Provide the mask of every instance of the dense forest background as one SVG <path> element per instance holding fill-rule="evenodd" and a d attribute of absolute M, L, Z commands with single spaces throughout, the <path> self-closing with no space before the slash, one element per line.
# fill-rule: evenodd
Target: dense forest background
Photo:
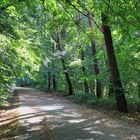
<path fill-rule="evenodd" d="M 95 0 L 1 0 L 0 3 L 0 105 L 10 96 L 14 85 L 33 87 L 41 89 L 65 93 L 66 95 L 70 95 L 91 105 L 103 103 L 112 104 L 112 105 L 116 104 L 118 110 L 122 112 L 128 112 L 128 105 L 140 105 L 140 23 L 140 4 L 139 0 L 125 0 L 120 1 L 102 0 L 99 1 Z"/>

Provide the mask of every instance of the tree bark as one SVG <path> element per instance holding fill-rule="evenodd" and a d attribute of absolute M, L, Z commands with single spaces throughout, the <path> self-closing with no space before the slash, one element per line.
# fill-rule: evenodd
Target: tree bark
<path fill-rule="evenodd" d="M 55 73 L 53 71 L 52 78 L 53 89 L 56 90 L 57 86 Z M 53 55 L 55 51 L 55 47 L 53 43 L 52 50 Z M 55 69 L 54 62 L 52 62 L 52 68 Z"/>
<path fill-rule="evenodd" d="M 85 93 L 89 93 L 89 88 L 87 80 L 84 78 L 84 87 Z M 85 58 L 84 51 L 84 50 L 82 50 L 81 55 L 81 59 L 83 62 Z M 82 64 L 82 69 L 84 77 L 86 76 L 86 69 Z"/>
<path fill-rule="evenodd" d="M 51 88 L 51 75 L 49 71 L 48 73 L 48 90 L 52 89 Z"/>
<path fill-rule="evenodd" d="M 93 59 L 94 67 L 95 75 L 98 76 L 100 73 L 99 65 L 96 57 L 96 48 L 95 41 L 93 36 L 92 34 L 91 40 L 91 44 Z M 102 86 L 101 82 L 98 78 L 98 77 L 97 76 L 96 82 L 96 89 L 95 87 L 96 91 L 96 94 L 97 98 L 101 98 L 102 94 Z M 89 12 L 88 15 L 89 26 L 92 30 L 93 26 L 93 24 L 91 19 L 92 17 L 92 16 Z"/>
<path fill-rule="evenodd" d="M 118 111 L 124 112 L 128 112 L 127 108 L 127 104 L 124 93 L 122 85 L 120 78 L 119 70 L 118 67 L 115 54 L 114 51 L 113 43 L 112 38 L 110 26 L 108 24 L 108 16 L 103 13 L 102 12 L 101 18 L 102 16 L 102 26 L 105 42 L 107 54 L 108 58 L 109 66 L 111 73 L 112 79 L 114 90 L 114 91 L 116 98 Z"/>
<path fill-rule="evenodd" d="M 113 97 L 114 95 L 114 91 L 112 83 L 112 80 L 109 76 L 109 86 L 108 97 Z"/>
<path fill-rule="evenodd" d="M 67 82 L 68 88 L 68 95 L 73 95 L 73 88 L 71 80 L 67 69 L 66 66 L 64 57 L 61 55 L 61 60 L 62 64 L 65 77 Z M 57 47 L 60 52 L 62 52 L 62 50 L 60 42 L 60 32 L 57 32 Z"/>
<path fill-rule="evenodd" d="M 56 78 L 54 74 L 52 75 L 53 81 L 53 88 L 55 91 L 57 87 L 56 84 Z"/>

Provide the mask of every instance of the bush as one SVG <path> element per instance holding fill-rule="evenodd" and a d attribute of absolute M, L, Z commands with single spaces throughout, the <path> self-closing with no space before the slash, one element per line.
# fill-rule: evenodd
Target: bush
<path fill-rule="evenodd" d="M 73 100 L 78 101 L 82 103 L 84 103 L 90 106 L 99 105 L 106 105 L 115 106 L 116 102 L 115 98 L 109 98 L 105 97 L 98 99 L 93 95 L 95 94 L 86 94 L 83 92 L 77 92 L 76 94 L 68 98 L 71 98 Z"/>

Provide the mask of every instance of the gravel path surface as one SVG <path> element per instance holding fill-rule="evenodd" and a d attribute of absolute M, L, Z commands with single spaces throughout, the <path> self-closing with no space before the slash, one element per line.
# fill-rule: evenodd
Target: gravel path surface
<path fill-rule="evenodd" d="M 18 109 L 19 116 L 19 120 L 15 138 L 17 140 L 140 140 L 140 128 L 133 128 L 115 121 L 103 115 L 100 111 L 92 110 L 84 106 L 73 103 L 65 99 L 48 94 L 34 89 L 28 88 L 16 88 L 17 92 L 19 93 L 20 105 Z"/>

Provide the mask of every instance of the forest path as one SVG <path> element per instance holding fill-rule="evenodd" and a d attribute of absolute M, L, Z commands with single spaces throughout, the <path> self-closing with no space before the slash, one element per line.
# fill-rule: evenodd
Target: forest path
<path fill-rule="evenodd" d="M 54 96 L 49 94 L 45 94 L 44 92 L 29 88 L 18 88 L 16 89 L 19 94 L 20 104 L 18 110 L 19 116 L 19 120 L 15 138 L 17 140 L 136 140 L 140 139 L 140 134 L 139 136 L 140 129 L 127 126 L 120 124 L 114 120 L 110 120 L 108 117 L 104 116 L 99 112 L 77 104 L 73 103 L 70 101 L 63 98 Z"/>

